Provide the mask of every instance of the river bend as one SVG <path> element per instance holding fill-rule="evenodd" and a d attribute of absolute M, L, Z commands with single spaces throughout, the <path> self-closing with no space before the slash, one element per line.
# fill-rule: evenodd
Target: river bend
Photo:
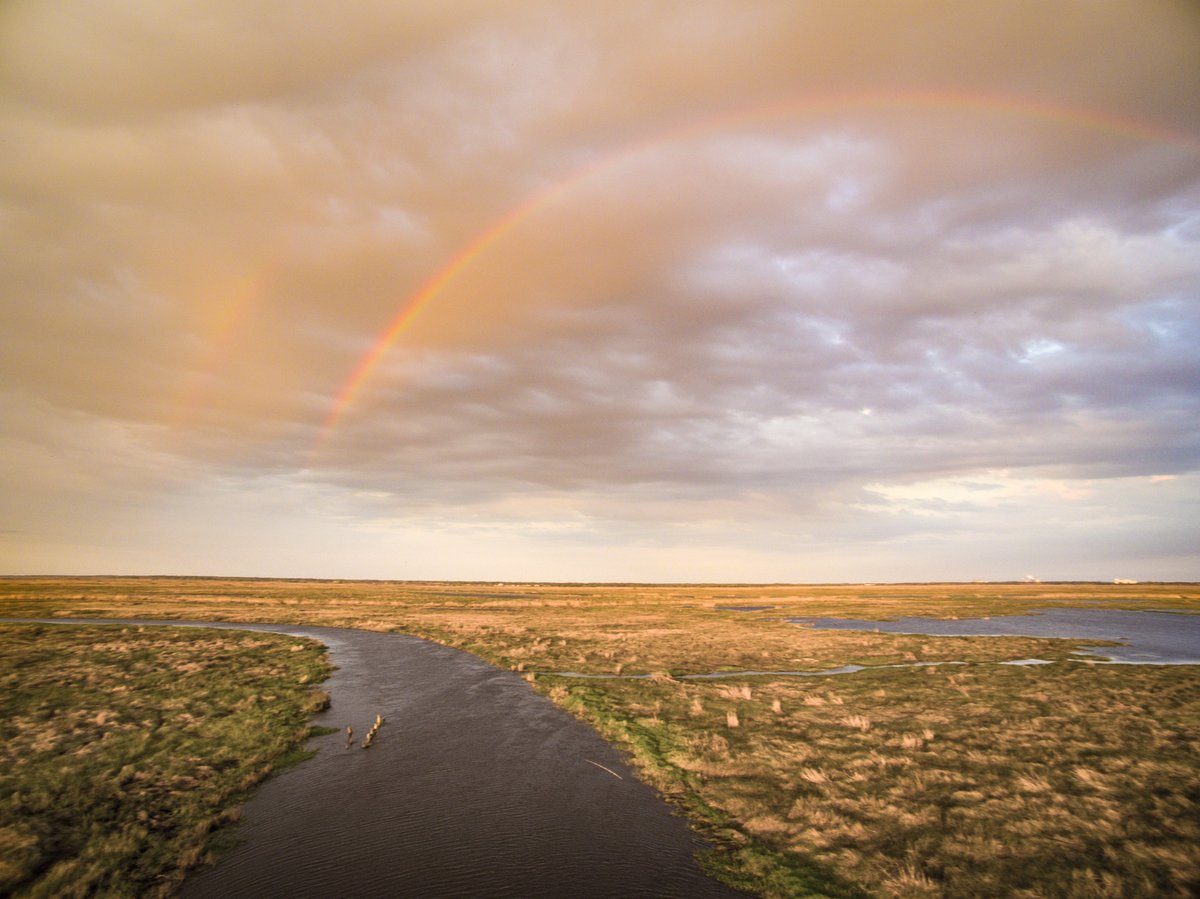
<path fill-rule="evenodd" d="M 730 897 L 742 895 L 703 875 L 693 855 L 706 846 L 649 787 L 638 781 L 620 754 L 589 728 L 535 692 L 516 674 L 496 668 L 473 655 L 413 637 L 336 628 L 170 621 L 60 619 L 50 622 L 224 627 L 313 637 L 325 643 L 338 670 L 321 686 L 332 695 L 330 709 L 314 717 L 314 724 L 338 728 L 338 733 L 310 740 L 318 755 L 262 785 L 243 809 L 239 846 L 225 854 L 215 866 L 195 872 L 182 886 L 185 899 L 238 896 L 275 897 L 549 897 Z M 370 749 L 359 747 L 377 713 L 387 719 Z M 346 749 L 345 726 L 355 727 L 354 748 Z"/>

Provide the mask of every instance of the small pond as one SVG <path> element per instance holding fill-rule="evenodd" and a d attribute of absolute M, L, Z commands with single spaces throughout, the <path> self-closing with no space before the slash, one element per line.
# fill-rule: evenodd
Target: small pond
<path fill-rule="evenodd" d="M 884 621 L 832 618 L 787 618 L 791 622 L 821 629 L 860 630 L 908 634 L 974 636 L 1019 636 L 1088 639 L 1121 642 L 1123 646 L 1086 647 L 1087 652 L 1112 662 L 1128 664 L 1200 664 L 1200 616 L 1173 612 L 1078 608 L 1046 608 L 1025 615 L 949 620 L 919 617 L 904 617 Z"/>

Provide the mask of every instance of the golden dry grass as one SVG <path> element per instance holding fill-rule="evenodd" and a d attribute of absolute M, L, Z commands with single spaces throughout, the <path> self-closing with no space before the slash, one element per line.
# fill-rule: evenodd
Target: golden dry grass
<path fill-rule="evenodd" d="M 566 684 L 570 699 L 609 735 L 636 751 L 652 781 L 665 790 L 689 794 L 780 854 L 801 854 L 878 895 L 981 896 L 1191 896 L 1200 890 L 1200 683 L 1193 668 L 1060 665 L 1025 668 L 978 665 L 929 677 L 918 671 L 863 672 L 821 682 L 773 680 L 756 684 L 754 700 L 731 696 L 729 688 L 702 681 L 670 685 L 612 681 Z M 658 709 L 653 727 L 636 712 L 649 701 Z M 731 711 L 739 717 L 738 729 L 722 726 Z M 781 715 L 772 710 L 776 699 L 789 711 Z M 708 711 L 698 720 L 696 703 Z"/>
<path fill-rule="evenodd" d="M 913 613 L 946 617 L 992 616 L 1057 605 L 1200 611 L 1197 585 L 1080 585 L 712 586 L 439 584 L 158 579 L 0 579 L 0 615 L 108 615 L 300 622 L 410 632 L 466 649 L 513 670 L 632 753 L 649 781 L 688 811 L 724 847 L 716 866 L 730 881 L 764 895 L 1029 896 L 1191 895 L 1200 891 L 1200 702 L 1197 667 L 1092 666 L 1070 661 L 1072 641 L 1019 638 L 932 637 L 810 630 L 778 620 L 787 616 L 887 617 Z M 684 675 L 720 671 L 825 670 L 849 664 L 937 664 L 820 678 L 753 677 L 730 680 L 680 680 Z M 644 679 L 577 680 L 553 673 L 653 675 Z M 1065 661 L 1029 668 L 1002 667 L 997 661 L 1034 657 Z M 771 605 L 760 613 L 721 611 L 723 606 Z"/>

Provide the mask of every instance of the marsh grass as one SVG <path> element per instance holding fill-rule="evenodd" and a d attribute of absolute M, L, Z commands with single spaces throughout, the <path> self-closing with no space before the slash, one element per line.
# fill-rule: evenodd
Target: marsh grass
<path fill-rule="evenodd" d="M 1059 606 L 1200 611 L 1200 589 L 1191 584 L 759 586 L 315 582 L 161 578 L 103 579 L 0 579 L 0 615 L 130 616 L 304 623 L 412 633 L 469 651 L 525 675 L 531 684 L 632 754 L 644 779 L 681 807 L 719 846 L 705 862 L 720 878 L 764 896 L 1179 896 L 1200 894 L 1200 720 L 1197 667 L 1089 666 L 1067 661 L 1081 641 L 1012 637 L 944 637 L 816 630 L 785 623 L 783 617 L 985 617 Z M 927 664 L 826 678 L 742 678 L 680 681 L 681 675 L 713 672 L 823 670 L 851 665 Z M 553 675 L 564 670 L 596 675 L 656 675 L 642 680 L 574 680 Z M 1018 669 L 993 663 L 1036 656 L 1059 663 Z M 721 605 L 771 605 L 760 613 L 721 611 Z"/>
<path fill-rule="evenodd" d="M 874 665 L 952 661 L 998 661 L 1026 657 L 1065 659 L 1076 646 L 1070 641 L 1030 638 L 929 637 L 858 632 L 819 631 L 781 622 L 781 617 L 831 616 L 883 618 L 909 614 L 939 617 L 989 616 L 1057 606 L 1200 609 L 1200 595 L 1194 585 L 1039 585 L 767 586 L 523 585 L 151 578 L 0 578 L 0 613 L 10 616 L 147 617 L 290 622 L 412 633 L 473 652 L 503 667 L 534 672 L 574 671 L 597 674 L 690 674 L 724 670 L 821 670 L 848 664 Z M 767 611 L 752 613 L 719 610 L 720 605 L 772 605 Z"/>
<path fill-rule="evenodd" d="M 0 894 L 22 896 L 152 896 L 170 893 L 189 868 L 206 860 L 220 840 L 213 837 L 239 817 L 238 806 L 268 773 L 308 757 L 302 742 L 311 734 L 306 720 L 328 700 L 315 686 L 330 672 L 321 646 L 314 641 L 244 632 L 192 629 L 0 624 Z"/>
<path fill-rule="evenodd" d="M 567 688 L 582 713 L 631 751 L 663 792 L 676 795 L 716 831 L 732 827 L 762 851 L 805 860 L 805 872 L 828 872 L 840 884 L 858 884 L 875 894 L 913 896 L 1193 896 L 1200 892 L 1200 684 L 1189 667 L 1058 665 L 1030 668 L 975 665 L 955 672 L 956 690 L 945 675 L 932 679 L 917 671 L 865 672 L 839 677 L 834 684 L 758 679 L 752 703 L 737 695 L 740 728 L 721 727 L 737 689 L 698 682 L 672 686 L 606 680 Z M 650 733 L 627 710 L 632 701 L 657 703 L 660 724 Z M 812 879 L 760 889 L 764 894 L 783 896 L 825 887 Z M 730 841 L 724 864 L 738 869 L 739 843 Z M 691 711 L 697 699 L 711 712 L 702 724 Z M 789 711 L 781 716 L 770 708 L 777 698 Z"/>

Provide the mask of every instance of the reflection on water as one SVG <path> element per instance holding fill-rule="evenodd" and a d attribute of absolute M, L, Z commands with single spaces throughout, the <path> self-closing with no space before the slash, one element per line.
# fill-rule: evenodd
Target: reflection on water
<path fill-rule="evenodd" d="M 918 617 L 904 617 L 888 621 L 830 618 L 788 618 L 790 622 L 823 629 L 856 630 L 928 635 L 993 636 L 1018 636 L 1090 639 L 1122 642 L 1123 646 L 1086 647 L 1087 652 L 1123 664 L 1200 664 L 1200 616 L 1169 612 L 1073 608 L 1047 608 L 1027 615 L 948 620 Z"/>

